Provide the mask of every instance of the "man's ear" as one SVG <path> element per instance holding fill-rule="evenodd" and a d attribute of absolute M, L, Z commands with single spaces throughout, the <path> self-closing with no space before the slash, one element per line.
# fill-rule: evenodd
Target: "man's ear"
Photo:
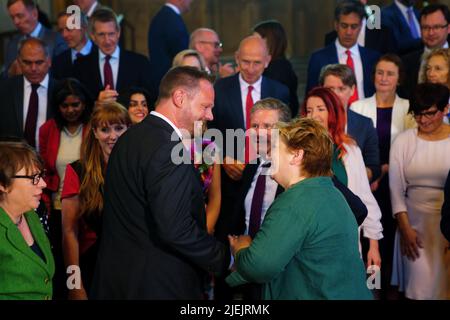
<path fill-rule="evenodd" d="M 179 108 L 181 108 L 185 102 L 186 98 L 186 93 L 181 89 L 176 89 L 172 94 L 172 101 L 175 106 Z"/>

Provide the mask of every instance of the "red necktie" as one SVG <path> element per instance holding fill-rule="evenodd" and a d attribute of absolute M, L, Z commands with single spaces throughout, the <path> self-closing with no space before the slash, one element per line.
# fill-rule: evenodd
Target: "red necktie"
<path fill-rule="evenodd" d="M 36 147 L 36 132 L 38 113 L 39 103 L 39 99 L 37 91 L 41 84 L 31 84 L 32 90 L 30 96 L 27 114 L 24 131 L 24 136 L 27 141 L 32 147 Z"/>
<path fill-rule="evenodd" d="M 254 89 L 253 86 L 248 86 L 248 91 L 246 101 L 246 130 L 250 129 L 251 125 L 251 120 L 250 122 L 251 114 L 251 110 L 253 106 L 254 105 L 253 100 L 251 93 Z M 255 155 L 253 148 L 251 148 L 250 144 L 250 140 L 248 134 L 246 134 L 245 141 L 245 163 L 249 163 L 250 160 L 254 159 Z"/>
<path fill-rule="evenodd" d="M 354 66 L 354 62 L 352 58 L 350 50 L 346 50 L 347 58 L 346 64 L 351 68 L 355 76 L 355 80 L 356 79 L 356 75 Z M 353 94 L 350 99 L 348 103 L 348 106 L 349 106 L 355 101 L 356 101 L 359 99 L 358 94 L 358 90 L 357 85 L 355 85 L 355 89 Z M 347 106 L 343 106 L 346 107 L 347 107 Z"/>
<path fill-rule="evenodd" d="M 109 60 L 110 62 L 111 57 L 112 56 L 108 55 L 105 57 L 104 70 L 104 87 L 108 86 L 109 85 L 111 90 L 114 90 L 114 83 L 112 70 Z"/>

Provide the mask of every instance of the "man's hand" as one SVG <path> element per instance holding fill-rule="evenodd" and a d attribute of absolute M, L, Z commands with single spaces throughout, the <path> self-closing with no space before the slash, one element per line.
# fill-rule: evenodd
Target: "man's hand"
<path fill-rule="evenodd" d="M 252 238 L 248 235 L 234 236 L 229 235 L 228 237 L 230 245 L 230 246 L 233 256 L 235 256 L 238 251 L 242 249 L 246 248 L 250 246 L 252 242 Z"/>
<path fill-rule="evenodd" d="M 227 175 L 233 180 L 238 181 L 242 179 L 243 169 L 244 171 L 245 165 L 245 164 L 238 161 L 230 157 L 225 157 L 223 167 Z"/>
<path fill-rule="evenodd" d="M 115 90 L 111 90 L 109 85 L 107 85 L 105 89 L 99 93 L 98 100 L 98 102 L 103 103 L 111 102 L 115 102 L 116 101 L 118 96 L 119 96 L 118 92 Z"/>

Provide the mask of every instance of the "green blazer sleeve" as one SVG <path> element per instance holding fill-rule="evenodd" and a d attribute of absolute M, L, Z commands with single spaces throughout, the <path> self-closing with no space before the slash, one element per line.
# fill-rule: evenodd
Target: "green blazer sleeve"
<path fill-rule="evenodd" d="M 29 300 L 49 300 L 52 296 L 52 280 L 55 269 L 54 262 L 49 241 L 40 222 L 39 218 L 34 211 L 27 212 L 24 216 L 28 224 L 34 239 L 40 248 L 44 255 L 45 261 L 35 254 L 25 241 L 17 227 L 4 210 L 0 207 L 0 300 L 12 299 Z"/>

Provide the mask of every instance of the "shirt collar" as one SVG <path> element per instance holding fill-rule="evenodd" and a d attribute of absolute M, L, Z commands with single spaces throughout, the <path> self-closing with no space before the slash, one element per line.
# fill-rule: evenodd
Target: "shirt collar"
<path fill-rule="evenodd" d="M 395 0 L 395 3 L 400 10 L 405 13 L 407 13 L 407 11 L 408 9 L 413 7 L 414 6 L 408 7 L 403 4 L 398 0 Z"/>
<path fill-rule="evenodd" d="M 353 54 L 351 55 L 359 56 L 359 47 L 357 42 L 353 47 L 352 47 L 348 49 L 342 46 L 337 38 L 335 41 L 335 43 L 338 53 L 338 55 L 343 54 L 348 50 Z"/>
<path fill-rule="evenodd" d="M 425 46 L 424 49 L 424 53 L 428 53 L 432 51 L 434 49 L 431 49 Z M 448 49 L 449 47 L 449 45 L 447 41 L 446 41 L 442 47 L 444 49 Z"/>
<path fill-rule="evenodd" d="M 160 118 L 168 123 L 174 130 L 182 141 L 183 141 L 183 137 L 181 132 L 179 128 L 177 128 L 173 122 L 169 119 L 160 113 L 155 111 L 152 111 L 149 113 L 155 116 Z"/>
<path fill-rule="evenodd" d="M 49 79 L 49 77 L 48 72 L 44 79 L 40 82 L 40 86 L 46 89 L 48 89 Z M 28 81 L 24 75 L 23 79 L 24 77 L 24 82 L 26 87 L 31 87 L 31 82 Z"/>
<path fill-rule="evenodd" d="M 252 85 L 251 86 L 253 87 L 253 91 L 259 92 L 261 89 L 262 76 L 254 83 L 252 84 L 248 84 L 242 77 L 241 73 L 239 73 L 239 81 L 241 89 L 241 91 L 247 90 L 248 86 Z"/>
<path fill-rule="evenodd" d="M 111 58 L 115 59 L 119 59 L 120 53 L 120 49 L 118 45 L 115 50 L 111 56 Z M 99 47 L 99 56 L 101 60 L 104 60 L 106 56 L 100 49 Z"/>
<path fill-rule="evenodd" d="M 181 13 L 179 9 L 174 5 L 170 3 L 166 3 L 165 5 L 169 7 L 173 10 L 179 15 L 181 15 Z"/>
<path fill-rule="evenodd" d="M 35 38 L 39 38 L 38 37 L 42 29 L 42 27 L 41 23 L 38 23 L 34 30 L 30 33 L 30 36 Z"/>
<path fill-rule="evenodd" d="M 80 51 L 79 53 L 80 53 L 84 56 L 88 55 L 91 51 L 92 47 L 92 43 L 90 39 L 87 39 L 87 41 L 85 45 Z M 76 54 L 78 53 L 75 49 L 71 49 L 72 55 L 72 59 L 76 59 Z"/>

